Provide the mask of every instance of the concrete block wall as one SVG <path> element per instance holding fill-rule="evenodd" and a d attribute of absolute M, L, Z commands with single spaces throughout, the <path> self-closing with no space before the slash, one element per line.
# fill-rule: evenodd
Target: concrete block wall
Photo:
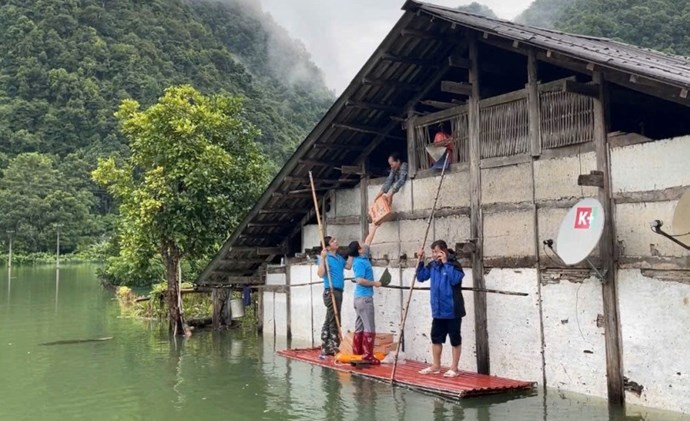
<path fill-rule="evenodd" d="M 538 159 L 530 163 L 481 169 L 485 258 L 538 258 L 541 267 L 488 267 L 485 277 L 487 288 L 529 293 L 527 297 L 489 294 L 487 304 L 492 374 L 534 381 L 562 390 L 606 398 L 606 364 L 603 328 L 600 321 L 603 311 L 601 284 L 586 271 L 546 269 L 557 265 L 542 252 L 542 241 L 556 238 L 559 226 L 569 207 L 581 198 L 597 196 L 597 188 L 577 186 L 577 176 L 596 169 L 595 153 L 587 152 L 579 155 Z M 610 149 L 615 207 L 614 222 L 622 265 L 617 274 L 625 376 L 644 387 L 640 396 L 627 392 L 628 402 L 690 413 L 690 360 L 685 357 L 690 344 L 687 328 L 690 323 L 690 253 L 650 231 L 648 222 L 660 218 L 669 229 L 673 211 L 684 186 L 690 186 L 690 172 L 684 168 L 690 153 L 690 136 Z M 414 275 L 414 252 L 419 248 L 427 220 L 418 213 L 431 208 L 439 177 L 412 179 L 396 197 L 393 210 L 404 217 L 381 226 L 372 249 L 375 260 L 388 255 L 395 285 L 409 285 Z M 469 238 L 469 218 L 463 209 L 469 207 L 469 178 L 466 169 L 447 173 L 440 208 L 458 208 L 458 213 L 434 219 L 429 240 L 443 238 L 452 246 Z M 405 350 L 408 358 L 429 362 L 429 332 L 431 320 L 427 291 L 414 291 L 405 332 Z M 316 345 L 320 344 L 320 329 L 324 314 L 320 285 L 292 291 L 292 312 L 304 312 L 307 299 L 294 299 L 297 293 L 311 298 L 311 317 L 298 316 L 313 323 L 299 337 L 308 338 L 310 329 Z M 378 327 L 397 333 L 401 309 L 409 291 L 379 290 L 376 294 Z M 475 370 L 474 308 L 472 291 L 464 291 L 468 315 L 463 321 L 463 369 Z M 347 285 L 343 313 L 345 330 L 353 328 L 352 285 Z M 343 243 L 348 234 L 358 240 L 359 226 L 331 227 Z M 355 212 L 360 206 L 338 207 L 336 198 L 335 214 Z M 381 180 L 373 180 L 368 189 L 371 199 L 380 188 Z M 359 199 L 359 188 L 341 194 L 343 198 Z M 314 238 L 315 227 L 305 227 L 303 238 Z M 466 268 L 465 287 L 472 284 L 471 268 Z M 407 265 L 396 260 L 403 253 L 408 255 Z M 276 314 L 265 311 L 266 322 Z M 449 363 L 450 354 L 446 352 L 444 363 Z M 293 320 L 293 336 L 298 334 Z M 376 267 L 377 276 L 384 269 Z M 535 238 L 535 218 L 538 225 Z"/>
<path fill-rule="evenodd" d="M 644 387 L 640 396 L 628 392 L 625 399 L 632 403 L 690 413 L 690 361 L 687 357 L 687 351 L 690 347 L 690 336 L 687 332 L 690 325 L 690 252 L 651 231 L 649 222 L 656 219 L 664 220 L 664 230 L 672 232 L 672 219 L 680 194 L 690 187 L 690 171 L 686 170 L 690 154 L 690 136 L 676 138 L 614 148 L 611 152 L 613 194 L 616 201 L 615 209 L 616 235 L 624 268 L 618 270 L 618 290 L 623 346 L 623 369 L 626 377 Z"/>

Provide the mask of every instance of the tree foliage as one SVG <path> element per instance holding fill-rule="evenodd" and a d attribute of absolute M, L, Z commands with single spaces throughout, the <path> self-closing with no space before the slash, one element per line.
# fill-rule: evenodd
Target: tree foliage
<path fill-rule="evenodd" d="M 98 242 L 108 232 L 113 200 L 89 178 L 99 157 L 112 157 L 118 163 L 130 154 L 128 140 L 119 129 L 114 114 L 122 100 L 134 99 L 145 107 L 153 105 L 168 85 L 190 84 L 205 94 L 221 94 L 245 97 L 246 118 L 262 131 L 256 138 L 267 159 L 263 164 L 274 171 L 288 157 L 333 101 L 333 93 L 326 89 L 322 76 L 301 44 L 296 43 L 266 14 L 246 0 L 205 1 L 177 0 L 125 1 L 103 0 L 7 0 L 0 3 L 0 171 L 11 177 L 19 171 L 18 164 L 27 160 L 40 165 L 36 171 L 44 173 L 44 178 L 30 174 L 19 182 L 6 181 L 0 200 L 0 228 L 14 226 L 19 237 L 15 245 L 29 252 L 43 251 L 52 235 L 50 225 L 59 220 L 65 224 L 65 251 L 72 251 L 80 243 Z M 67 207 L 72 209 L 72 226 L 55 215 Z M 112 246 L 116 252 L 121 245 L 116 241 Z M 12 190 L 21 185 L 26 188 L 21 192 Z M 45 194 L 43 184 L 51 186 Z M 52 208 L 58 202 L 62 208 Z"/>
<path fill-rule="evenodd" d="M 244 116 L 241 99 L 222 95 L 204 96 L 190 86 L 168 88 L 158 103 L 143 111 L 135 100 L 124 100 L 116 114 L 131 148 L 131 156 L 120 166 L 111 158 L 99 160 L 98 168 L 93 172 L 93 178 L 107 189 L 119 202 L 119 239 L 122 258 L 137 261 L 150 258 L 154 251 L 161 256 L 169 287 L 169 305 L 175 310 L 177 305 L 171 305 L 177 297 L 177 271 L 180 260 L 199 258 L 214 250 L 254 202 L 268 180 L 265 162 L 254 140 L 260 133 Z"/>
<path fill-rule="evenodd" d="M 532 4 L 517 20 L 521 22 L 537 26 L 545 26 L 568 32 L 609 38 L 640 46 L 654 49 L 677 55 L 690 55 L 690 26 L 686 25 L 690 17 L 690 0 L 535 0 Z"/>

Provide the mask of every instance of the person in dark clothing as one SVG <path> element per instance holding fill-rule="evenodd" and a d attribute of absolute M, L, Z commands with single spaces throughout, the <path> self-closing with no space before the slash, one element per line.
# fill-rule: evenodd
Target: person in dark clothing
<path fill-rule="evenodd" d="M 444 373 L 444 377 L 455 377 L 459 375 L 458 365 L 461 353 L 461 320 L 466 314 L 461 289 L 461 285 L 464 273 L 453 251 L 448 249 L 447 244 L 442 240 L 438 240 L 431 244 L 432 254 L 432 260 L 428 265 L 424 266 L 424 249 L 419 251 L 420 262 L 417 268 L 416 278 L 420 282 L 431 281 L 430 290 L 430 301 L 432 313 L 431 341 L 432 345 L 432 366 L 419 371 L 420 374 L 439 374 L 441 369 L 440 363 L 442 352 L 442 348 L 448 335 L 452 349 L 452 363 L 450 369 Z"/>
<path fill-rule="evenodd" d="M 407 180 L 408 176 L 408 164 L 402 161 L 398 152 L 394 152 L 389 155 L 388 161 L 390 168 L 389 176 L 387 178 L 378 194 L 374 199 L 375 202 L 379 197 L 384 196 L 388 202 L 390 207 L 392 204 L 393 196 L 401 189 Z"/>

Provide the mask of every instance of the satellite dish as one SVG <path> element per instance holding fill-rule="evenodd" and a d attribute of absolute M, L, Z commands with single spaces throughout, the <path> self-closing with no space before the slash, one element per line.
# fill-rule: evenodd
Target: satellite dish
<path fill-rule="evenodd" d="M 690 189 L 688 189 L 682 196 L 676 207 L 672 223 L 673 234 L 677 237 L 681 237 L 690 238 Z"/>
<path fill-rule="evenodd" d="M 447 149 L 447 146 L 428 145 L 426 148 L 427 153 L 429 154 L 434 161 L 439 161 L 443 156 Z"/>
<path fill-rule="evenodd" d="M 587 198 L 580 201 L 570 209 L 561 224 L 556 242 L 557 253 L 566 265 L 574 265 L 579 263 L 586 259 L 598 243 L 603 231 L 605 218 L 604 210 L 601 204 L 597 199 L 591 198 Z"/>

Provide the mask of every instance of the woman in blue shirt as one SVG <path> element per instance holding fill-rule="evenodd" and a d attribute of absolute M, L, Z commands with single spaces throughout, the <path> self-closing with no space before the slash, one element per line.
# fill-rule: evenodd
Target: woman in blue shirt
<path fill-rule="evenodd" d="M 375 327 L 375 315 L 373 299 L 374 292 L 372 288 L 381 286 L 380 282 L 374 280 L 373 269 L 370 259 L 370 247 L 378 226 L 370 223 L 369 233 L 363 244 L 355 240 L 349 245 L 348 255 L 354 257 L 352 265 L 356 284 L 354 295 L 354 307 L 357 315 L 353 340 L 353 355 L 363 355 L 362 360 L 374 364 L 379 364 L 379 360 L 374 357 Z"/>

